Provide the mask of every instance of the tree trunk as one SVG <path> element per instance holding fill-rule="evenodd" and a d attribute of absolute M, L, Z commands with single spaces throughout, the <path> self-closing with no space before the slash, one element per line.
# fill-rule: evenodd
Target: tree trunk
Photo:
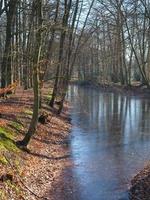
<path fill-rule="evenodd" d="M 30 124 L 29 129 L 24 138 L 22 141 L 17 142 L 18 145 L 23 146 L 27 146 L 33 134 L 35 133 L 38 121 L 39 105 L 39 72 L 38 68 L 40 58 L 41 46 L 41 40 L 42 34 L 41 30 L 42 22 L 42 0 L 35 0 L 37 1 L 33 2 L 33 9 L 35 9 L 36 13 L 38 20 L 37 18 L 38 23 L 37 28 L 38 29 L 36 35 L 36 42 L 34 55 L 33 62 L 33 81 L 34 99 L 34 103 L 32 119 Z"/>
<path fill-rule="evenodd" d="M 66 34 L 66 30 L 68 22 L 69 15 L 71 6 L 72 0 L 69 1 L 69 3 L 67 3 L 67 0 L 65 0 L 65 2 L 64 7 L 65 7 L 62 23 L 62 27 L 63 29 L 61 33 L 60 41 L 59 54 L 59 58 L 57 68 L 55 80 L 54 85 L 52 96 L 52 97 L 49 104 L 52 108 L 53 107 L 56 96 L 57 95 L 58 87 L 59 78 L 61 66 L 62 66 L 63 59 L 64 49 L 64 45 Z"/>
<path fill-rule="evenodd" d="M 9 6 L 6 11 L 7 20 L 6 31 L 6 37 L 5 48 L 2 62 L 1 71 L 1 87 L 3 88 L 7 85 L 11 84 L 12 80 L 11 63 L 11 45 L 12 31 L 12 27 L 14 20 L 14 18 L 18 1 L 19 0 L 11 0 L 9 4 Z"/>

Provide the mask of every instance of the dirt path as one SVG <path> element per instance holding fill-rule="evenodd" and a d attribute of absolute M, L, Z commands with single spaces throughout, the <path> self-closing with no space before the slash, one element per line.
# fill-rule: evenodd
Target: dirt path
<path fill-rule="evenodd" d="M 70 161 L 70 154 L 68 146 L 68 136 L 71 126 L 68 121 L 67 110 L 67 105 L 65 105 L 65 109 L 61 116 L 57 116 L 54 110 L 50 110 L 45 103 L 41 111 L 45 111 L 49 113 L 48 123 L 43 125 L 39 123 L 38 125 L 37 132 L 32 140 L 29 145 L 30 153 L 25 152 L 18 150 L 17 153 L 12 151 L 8 148 L 4 149 L 4 154 L 8 160 L 7 165 L 1 162 L 0 166 L 1 170 L 0 173 L 0 177 L 4 177 L 4 175 L 12 175 L 12 180 L 0 180 L 0 199 L 3 200 L 7 199 L 8 200 L 21 200 L 19 199 L 30 200 L 41 199 L 46 198 L 50 200 L 55 199 L 54 195 L 53 195 L 56 190 L 55 185 L 55 181 L 63 183 L 59 180 L 62 175 L 62 171 L 69 166 L 73 164 Z M 20 88 L 19 88 L 16 93 L 6 100 L 0 100 L 0 128 L 4 129 L 8 128 L 10 132 L 12 131 L 15 136 L 14 136 L 13 140 L 21 139 L 27 130 L 27 128 L 31 119 L 32 111 L 32 105 L 33 99 L 32 90 L 24 91 Z M 45 98 L 48 91 L 48 88 L 45 88 L 44 92 Z M 6 138 L 10 140 L 7 136 Z M 2 159 L 2 153 L 1 156 Z"/>

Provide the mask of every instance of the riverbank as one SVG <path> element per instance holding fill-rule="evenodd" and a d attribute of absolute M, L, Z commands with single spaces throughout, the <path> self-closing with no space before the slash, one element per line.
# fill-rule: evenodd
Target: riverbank
<path fill-rule="evenodd" d="M 150 198 L 150 163 L 142 170 L 131 180 L 130 197 L 131 200 L 149 200 Z"/>
<path fill-rule="evenodd" d="M 21 88 L 17 89 L 16 94 L 5 100 L 0 100 L 0 162 L 0 200 L 25 200 L 46 199 L 53 200 L 53 192 L 57 188 L 54 188 L 55 182 L 61 178 L 62 171 L 67 167 L 71 165 L 69 157 L 70 157 L 70 154 L 68 146 L 68 137 L 71 127 L 68 116 L 68 105 L 66 102 L 63 113 L 59 116 L 56 114 L 55 109 L 51 109 L 44 103 L 50 99 L 48 93 L 49 87 L 45 87 L 43 94 L 43 102 L 42 113 L 44 112 L 48 113 L 47 123 L 45 124 L 38 123 L 37 130 L 29 145 L 29 152 L 22 151 L 15 146 L 14 142 L 23 138 L 28 128 L 31 118 L 32 114 L 32 110 L 33 94 L 32 90 L 24 91 Z"/>

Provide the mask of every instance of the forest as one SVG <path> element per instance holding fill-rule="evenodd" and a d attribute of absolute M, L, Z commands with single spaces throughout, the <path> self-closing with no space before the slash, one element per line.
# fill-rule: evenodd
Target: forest
<path fill-rule="evenodd" d="M 113 200 L 123 199 L 128 200 L 150 200 L 150 166 L 149 162 L 150 140 L 149 134 L 150 128 L 149 122 L 150 118 L 149 102 L 150 92 L 150 0 L 29 0 L 0 0 L 0 169 L 0 200 L 34 200 L 38 199 L 57 200 Z M 104 166 L 100 167 L 102 162 Z"/>

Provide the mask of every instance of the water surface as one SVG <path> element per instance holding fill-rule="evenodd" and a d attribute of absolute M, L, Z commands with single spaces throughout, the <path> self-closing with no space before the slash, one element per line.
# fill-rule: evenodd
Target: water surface
<path fill-rule="evenodd" d="M 72 175 L 73 179 L 76 179 L 78 186 L 72 193 L 72 197 L 68 197 L 71 199 L 88 200 L 127 200 L 128 198 L 127 192 L 130 181 L 133 175 L 137 173 L 137 171 L 143 168 L 145 162 L 147 162 L 150 158 L 150 99 L 143 99 L 139 97 L 134 97 L 111 93 L 106 92 L 91 88 L 85 88 L 77 86 L 70 86 L 68 95 L 68 99 L 72 107 L 70 111 L 73 126 L 71 136 L 71 151 L 74 164 L 72 171 Z"/>

